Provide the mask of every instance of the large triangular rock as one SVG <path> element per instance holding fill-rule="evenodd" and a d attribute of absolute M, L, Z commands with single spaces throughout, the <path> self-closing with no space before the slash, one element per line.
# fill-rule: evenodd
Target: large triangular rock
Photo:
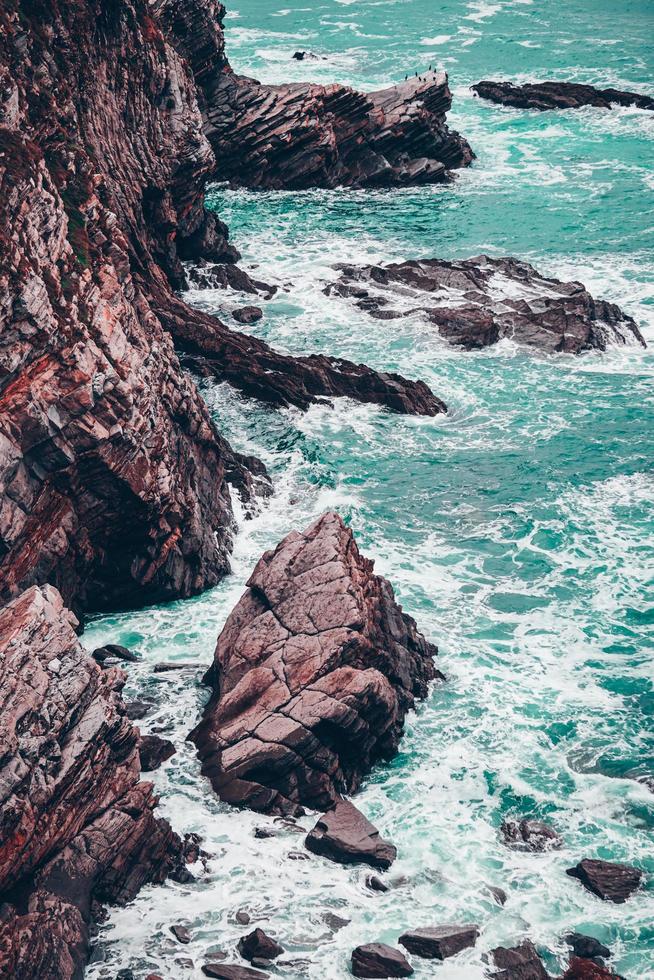
<path fill-rule="evenodd" d="M 394 845 L 380 837 L 378 830 L 353 804 L 345 800 L 340 800 L 332 810 L 322 815 L 313 829 L 307 837 L 305 843 L 308 849 L 314 853 L 344 864 L 365 863 L 383 870 L 389 868 L 395 859 L 397 852 Z"/>

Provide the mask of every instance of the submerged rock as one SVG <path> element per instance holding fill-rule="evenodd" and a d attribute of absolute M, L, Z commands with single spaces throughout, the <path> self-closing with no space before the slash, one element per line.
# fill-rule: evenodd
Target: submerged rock
<path fill-rule="evenodd" d="M 324 810 L 334 806 L 342 793 L 353 792 L 374 763 L 396 753 L 405 716 L 417 697 L 425 697 L 429 681 L 438 675 L 433 662 L 436 651 L 397 604 L 390 583 L 373 573 L 373 563 L 360 554 L 353 535 L 336 513 L 326 513 L 302 533 L 293 531 L 275 549 L 263 555 L 249 580 L 248 589 L 230 615 L 219 638 L 214 663 L 207 677 L 215 690 L 200 724 L 191 734 L 203 763 L 202 770 L 222 800 L 267 812 L 293 812 L 301 804 Z"/>
<path fill-rule="evenodd" d="M 239 953 L 246 959 L 252 961 L 257 958 L 261 959 L 272 960 L 283 954 L 285 950 L 278 942 L 268 935 L 261 928 L 256 928 L 254 931 L 239 940 L 238 947 Z"/>
<path fill-rule="evenodd" d="M 19 980 L 69 980 L 80 977 L 89 954 L 89 931 L 104 902 L 127 903 L 146 882 L 160 882 L 184 864 L 183 845 L 166 822 L 153 816 L 156 803 L 151 784 L 139 782 L 138 732 L 126 718 L 119 694 L 126 676 L 116 669 L 103 670 L 82 648 L 74 630 L 78 623 L 54 588 L 32 587 L 0 611 L 0 743 L 4 748 L 0 764 L 0 810 L 2 814 L 2 845 L 0 853 L 0 965 L 0 974 Z"/>
<path fill-rule="evenodd" d="M 640 870 L 628 865 L 593 859 L 583 859 L 574 868 L 567 869 L 566 873 L 570 876 L 578 879 L 585 888 L 602 899 L 620 904 L 625 902 L 640 885 L 643 875 Z"/>
<path fill-rule="evenodd" d="M 400 936 L 399 941 L 409 952 L 423 958 L 443 960 L 457 954 L 464 949 L 474 946 L 480 934 L 479 929 L 476 925 L 445 925 L 434 927 L 425 927 L 409 931 Z"/>
<path fill-rule="evenodd" d="M 107 659 L 113 659 L 129 663 L 135 663 L 139 662 L 141 658 L 123 646 L 115 644 L 108 644 L 102 647 L 96 648 L 91 655 L 101 666 Z"/>
<path fill-rule="evenodd" d="M 440 335 L 453 344 L 471 350 L 490 346 L 505 338 L 548 353 L 559 352 L 579 353 L 591 349 L 605 350 L 609 344 L 645 343 L 634 320 L 612 303 L 594 299 L 581 283 L 561 281 L 543 276 L 530 264 L 511 258 L 495 258 L 482 255 L 459 261 L 430 260 L 410 261 L 382 266 L 339 265 L 340 279 L 326 287 L 325 292 L 352 298 L 357 306 L 374 316 L 386 319 L 400 318 L 416 313 L 424 314 Z"/>
<path fill-rule="evenodd" d="M 582 958 L 608 958 L 612 955 L 611 950 L 595 938 L 578 933 L 572 933 L 566 936 L 566 942 L 572 949 L 575 956 Z"/>
<path fill-rule="evenodd" d="M 472 86 L 472 90 L 479 96 L 490 101 L 515 108 L 545 110 L 577 108 L 584 106 L 591 106 L 610 109 L 615 105 L 626 106 L 634 106 L 644 109 L 654 110 L 654 97 L 612 88 L 600 89 L 590 85 L 555 81 L 549 82 L 529 83 L 518 85 L 508 82 L 485 80 Z"/>
<path fill-rule="evenodd" d="M 146 735 L 140 737 L 139 748 L 139 753 L 142 771 L 147 772 L 153 771 L 159 768 L 164 762 L 177 752 L 174 743 L 157 735 Z"/>
<path fill-rule="evenodd" d="M 250 306 L 246 306 L 233 311 L 232 315 L 236 321 L 242 324 L 251 324 L 260 320 L 263 316 L 263 312 L 260 307 Z"/>
<path fill-rule="evenodd" d="M 517 946 L 512 948 L 499 947 L 493 950 L 491 954 L 495 965 L 499 969 L 490 974 L 496 980 L 550 980 L 549 974 L 547 973 L 533 944 L 528 940 Z"/>
<path fill-rule="evenodd" d="M 406 958 L 399 950 L 382 943 L 375 943 L 359 946 L 353 950 L 351 958 L 351 968 L 353 976 L 361 978 L 391 978 L 411 976 L 414 972 Z"/>
<path fill-rule="evenodd" d="M 500 828 L 505 843 L 512 849 L 539 852 L 562 848 L 563 840 L 557 832 L 544 822 L 536 820 L 522 820 L 520 821 L 505 821 Z"/>
<path fill-rule="evenodd" d="M 191 941 L 191 934 L 187 927 L 180 924 L 176 924 L 170 927 L 170 930 L 177 940 L 182 944 L 189 944 Z"/>
<path fill-rule="evenodd" d="M 343 864 L 364 863 L 383 870 L 390 867 L 398 854 L 394 845 L 380 837 L 379 832 L 353 804 L 345 800 L 338 800 L 334 808 L 321 816 L 316 825 L 306 838 L 305 845 L 311 852 Z M 383 885 L 378 890 L 388 890 Z"/>

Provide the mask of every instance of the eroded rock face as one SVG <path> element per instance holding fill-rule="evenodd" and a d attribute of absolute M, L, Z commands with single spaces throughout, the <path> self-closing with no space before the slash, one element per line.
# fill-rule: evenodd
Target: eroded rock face
<path fill-rule="evenodd" d="M 437 675 L 432 659 L 437 652 L 396 604 L 390 583 L 373 573 L 373 564 L 359 553 L 352 534 L 337 514 L 327 513 L 303 532 L 292 532 L 274 550 L 263 555 L 248 582 L 248 589 L 228 618 L 218 642 L 213 666 L 208 676 L 214 692 L 199 726 L 191 734 L 203 763 L 202 770 L 223 800 L 266 812 L 289 812 L 304 804 L 324 811 L 334 805 L 341 794 L 354 791 L 375 761 L 391 757 L 397 749 L 404 718 L 417 697 L 425 697 L 429 680 Z"/>
<path fill-rule="evenodd" d="M 600 89 L 593 86 L 575 83 L 555 82 L 529 83 L 518 86 L 508 82 L 485 80 L 471 87 L 478 96 L 493 102 L 517 108 L 542 110 L 577 108 L 588 106 L 611 109 L 614 105 L 627 106 L 635 106 L 643 109 L 654 110 L 654 98 L 637 93 L 619 90 L 612 88 Z"/>
<path fill-rule="evenodd" d="M 396 858 L 397 851 L 394 845 L 381 837 L 376 827 L 349 801 L 339 800 L 333 809 L 322 815 L 306 839 L 305 843 L 307 848 L 314 853 L 344 864 L 364 863 L 383 870 L 388 869 Z M 380 888 L 370 885 L 375 890 L 387 890 L 386 886 Z"/>
<path fill-rule="evenodd" d="M 628 865 L 593 859 L 583 859 L 573 868 L 567 869 L 566 873 L 570 876 L 578 879 L 584 887 L 602 899 L 620 904 L 625 902 L 640 885 L 644 874 L 638 869 Z"/>
<path fill-rule="evenodd" d="M 124 903 L 132 899 L 145 882 L 159 881 L 184 865 L 184 846 L 165 821 L 154 818 L 155 799 L 151 784 L 139 782 L 138 733 L 126 717 L 120 697 L 125 675 L 117 669 L 102 670 L 82 649 L 74 631 L 76 621 L 52 586 L 32 587 L 0 611 L 0 744 L 4 747 L 0 763 L 0 904 L 6 901 L 0 921 L 0 973 L 21 980 L 67 980 L 81 976 L 88 953 L 89 927 L 100 902 Z"/>
<path fill-rule="evenodd" d="M 338 266 L 340 279 L 326 287 L 325 292 L 351 298 L 358 307 L 378 318 L 392 320 L 418 313 L 424 314 L 440 335 L 453 344 L 471 350 L 490 346 L 505 337 L 540 351 L 578 353 L 590 349 L 604 350 L 610 344 L 645 343 L 635 322 L 614 304 L 593 298 L 581 283 L 560 281 L 542 276 L 530 264 L 511 258 L 494 258 L 481 255 L 467 260 L 454 261 L 432 260 L 410 261 L 382 266 Z"/>

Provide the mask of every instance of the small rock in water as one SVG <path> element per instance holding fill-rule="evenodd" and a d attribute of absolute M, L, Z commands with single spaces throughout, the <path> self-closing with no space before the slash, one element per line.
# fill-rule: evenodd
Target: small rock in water
<path fill-rule="evenodd" d="M 187 927 L 180 924 L 175 924 L 170 927 L 170 930 L 178 941 L 183 944 L 187 944 L 191 942 L 191 935 Z"/>
<path fill-rule="evenodd" d="M 147 735 L 141 737 L 139 745 L 139 754 L 141 762 L 141 771 L 146 772 L 154 771 L 159 768 L 161 764 L 175 754 L 176 750 L 174 745 L 170 740 L 162 738 L 156 735 Z"/>
<path fill-rule="evenodd" d="M 357 947 L 352 951 L 351 965 L 353 976 L 361 978 L 384 978 L 409 977 L 415 972 L 405 957 L 399 950 L 382 943 L 374 943 Z"/>
<path fill-rule="evenodd" d="M 421 928 L 404 933 L 399 939 L 400 944 L 404 946 L 409 952 L 423 958 L 443 960 L 456 954 L 466 948 L 474 946 L 480 933 L 476 925 L 445 925 L 441 926 Z"/>
<path fill-rule="evenodd" d="M 205 964 L 202 968 L 202 972 L 207 976 L 219 980 L 268 980 L 269 974 L 258 970 L 233 964 L 223 964 L 213 962 Z"/>
<path fill-rule="evenodd" d="M 238 924 L 242 925 L 246 925 L 250 923 L 251 919 L 250 915 L 244 910 L 239 910 L 235 916 L 235 920 Z"/>
<path fill-rule="evenodd" d="M 570 960 L 569 966 L 561 978 L 561 980 L 624 980 L 624 978 L 613 972 L 600 962 L 589 959 L 577 957 L 573 955 Z"/>
<path fill-rule="evenodd" d="M 563 844 L 563 839 L 553 828 L 541 821 L 524 819 L 520 821 L 505 821 L 500 828 L 505 843 L 513 849 L 540 852 L 560 848 Z"/>
<path fill-rule="evenodd" d="M 262 929 L 256 928 L 254 931 L 239 940 L 237 948 L 240 954 L 246 959 L 251 961 L 256 958 L 262 958 L 271 961 L 285 952 L 284 948 L 274 939 L 266 934 Z"/>
<path fill-rule="evenodd" d="M 155 664 L 153 670 L 155 674 L 159 674 L 183 670 L 206 670 L 207 668 L 206 664 L 196 663 L 198 662 L 163 662 Z"/>
<path fill-rule="evenodd" d="M 139 720 L 147 716 L 155 707 L 155 703 L 150 701 L 136 699 L 125 704 L 125 711 L 127 718 L 133 721 L 135 720 Z"/>
<path fill-rule="evenodd" d="M 120 645 L 114 644 L 108 644 L 92 651 L 91 656 L 101 665 L 108 659 L 113 659 L 124 662 L 131 663 L 139 662 L 141 658 L 128 649 Z"/>
<path fill-rule="evenodd" d="M 329 911 L 323 914 L 323 920 L 328 927 L 334 932 L 338 931 L 350 924 L 351 920 L 342 917 Z"/>
<path fill-rule="evenodd" d="M 578 933 L 572 933 L 565 936 L 565 941 L 572 949 L 575 956 L 582 958 L 587 958 L 591 959 L 596 957 L 607 958 L 612 956 L 611 950 L 595 938 Z"/>
<path fill-rule="evenodd" d="M 389 891 L 389 886 L 381 879 L 375 875 L 370 875 L 366 877 L 366 886 L 373 891 L 384 893 Z"/>
<path fill-rule="evenodd" d="M 359 863 L 366 863 L 383 870 L 389 868 L 395 859 L 397 852 L 394 845 L 380 837 L 378 830 L 353 804 L 345 800 L 339 800 L 334 808 L 321 816 L 316 825 L 305 840 L 306 847 L 314 853 L 344 864 Z"/>
<path fill-rule="evenodd" d="M 135 980 L 134 974 L 131 969 L 121 969 L 116 975 L 115 980 Z"/>
<path fill-rule="evenodd" d="M 488 885 L 488 891 L 492 896 L 498 905 L 504 906 L 506 902 L 508 897 L 506 892 L 501 888 L 497 886 Z"/>
<path fill-rule="evenodd" d="M 518 946 L 511 948 L 498 947 L 493 950 L 491 954 L 499 970 L 490 974 L 496 980 L 551 980 L 533 944 L 527 940 Z"/>
<path fill-rule="evenodd" d="M 247 306 L 235 310 L 231 313 L 233 317 L 238 323 L 246 325 L 252 324 L 262 319 L 263 315 L 261 308 L 254 306 Z"/>
<path fill-rule="evenodd" d="M 600 898 L 619 904 L 624 903 L 639 886 L 642 879 L 642 872 L 632 866 L 600 860 L 584 859 L 573 868 L 567 869 L 566 873 L 570 876 L 578 879 L 584 887 Z"/>

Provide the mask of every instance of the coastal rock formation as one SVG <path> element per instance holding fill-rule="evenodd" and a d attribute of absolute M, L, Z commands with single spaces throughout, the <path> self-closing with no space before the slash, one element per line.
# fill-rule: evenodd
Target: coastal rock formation
<path fill-rule="evenodd" d="M 571 947 L 573 952 L 576 957 L 588 959 L 599 958 L 608 958 L 612 956 L 611 950 L 595 938 L 578 933 L 572 933 L 565 937 L 567 944 Z"/>
<path fill-rule="evenodd" d="M 353 299 L 357 306 L 376 318 L 392 320 L 417 313 L 425 315 L 441 336 L 453 344 L 471 350 L 489 346 L 504 338 L 548 353 L 561 352 L 579 353 L 589 349 L 605 350 L 608 344 L 645 343 L 634 320 L 612 303 L 594 299 L 581 283 L 561 281 L 543 276 L 530 264 L 511 258 L 497 258 L 482 255 L 457 261 L 431 260 L 410 261 L 380 266 L 339 265 L 340 278 L 326 287 L 325 292 Z"/>
<path fill-rule="evenodd" d="M 590 85 L 554 81 L 516 85 L 512 83 L 484 80 L 472 86 L 472 90 L 480 97 L 502 105 L 525 109 L 545 110 L 576 108 L 590 106 L 609 109 L 616 105 L 625 106 L 634 106 L 641 109 L 654 110 L 654 97 L 610 88 L 600 89 Z"/>
<path fill-rule="evenodd" d="M 513 948 L 498 947 L 492 951 L 493 962 L 498 969 L 490 974 L 496 980 L 551 980 L 534 946 L 531 941 L 527 940 Z"/>
<path fill-rule="evenodd" d="M 262 929 L 258 928 L 238 941 L 238 952 L 246 959 L 250 961 L 257 959 L 273 960 L 283 954 L 285 950 L 278 942 L 267 935 Z"/>
<path fill-rule="evenodd" d="M 427 927 L 408 931 L 399 938 L 399 943 L 405 947 L 409 952 L 422 958 L 443 960 L 457 954 L 466 948 L 473 947 L 479 935 L 479 928 L 474 925 L 445 925 L 436 927 Z"/>
<path fill-rule="evenodd" d="M 359 946 L 353 950 L 351 957 L 351 967 L 353 976 L 361 978 L 394 978 L 411 976 L 414 971 L 407 959 L 399 950 L 382 943 L 373 943 Z"/>
<path fill-rule="evenodd" d="M 321 816 L 316 825 L 306 838 L 305 845 L 312 852 L 343 864 L 364 863 L 383 870 L 388 869 L 396 858 L 397 851 L 394 845 L 380 837 L 378 830 L 353 804 L 345 800 L 338 800 L 334 808 Z"/>
<path fill-rule="evenodd" d="M 563 840 L 557 832 L 544 822 L 536 820 L 522 820 L 520 821 L 505 821 L 501 827 L 501 833 L 504 841 L 511 849 L 538 852 L 561 848 L 563 844 Z"/>
<path fill-rule="evenodd" d="M 53 587 L 32 587 L 0 610 L 0 743 L 3 748 L 0 764 L 0 904 L 0 974 L 19 980 L 68 980 L 80 977 L 88 954 L 89 928 L 102 902 L 127 903 L 143 885 L 184 869 L 184 846 L 165 821 L 154 818 L 155 799 L 151 784 L 139 782 L 138 733 L 125 716 L 120 694 L 126 676 L 118 669 L 103 670 L 83 650 L 75 634 L 76 620 Z"/>
<path fill-rule="evenodd" d="M 176 751 L 174 744 L 169 740 L 153 734 L 142 736 L 139 742 L 139 753 L 141 769 L 144 772 L 149 772 L 157 769 L 161 766 L 163 762 L 172 757 Z"/>
<path fill-rule="evenodd" d="M 567 869 L 566 873 L 570 876 L 578 879 L 584 887 L 602 899 L 620 904 L 625 902 L 633 892 L 637 890 L 641 883 L 643 875 L 639 869 L 623 864 L 594 859 L 583 859 L 574 868 Z"/>
<path fill-rule="evenodd" d="M 268 812 L 294 812 L 301 804 L 325 811 L 336 803 L 341 793 L 352 793 L 376 761 L 390 758 L 397 749 L 406 713 L 437 674 L 432 660 L 437 649 L 423 638 L 412 619 L 401 612 L 389 583 L 373 573 L 373 563 L 360 554 L 353 536 L 337 514 L 328 512 L 303 532 L 292 531 L 275 549 L 263 555 L 249 580 L 248 589 L 230 615 L 218 640 L 214 663 L 207 677 L 214 690 L 200 724 L 191 734 L 203 763 L 202 770 L 222 800 Z"/>

